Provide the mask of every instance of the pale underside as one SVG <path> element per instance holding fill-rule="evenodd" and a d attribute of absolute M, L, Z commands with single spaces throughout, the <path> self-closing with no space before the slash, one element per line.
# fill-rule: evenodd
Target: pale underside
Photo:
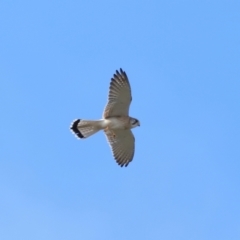
<path fill-rule="evenodd" d="M 131 93 L 131 89 L 129 81 L 127 75 L 121 68 L 119 73 L 118 70 L 111 80 L 108 98 L 108 102 L 104 110 L 103 117 L 106 119 L 113 117 L 118 117 L 129 116 L 129 109 L 132 98 Z M 130 129 L 122 130 L 124 129 L 104 129 L 105 133 L 107 137 L 113 153 L 115 159 L 120 166 L 127 166 L 129 162 L 133 159 L 135 147 L 135 140 L 133 135 Z"/>

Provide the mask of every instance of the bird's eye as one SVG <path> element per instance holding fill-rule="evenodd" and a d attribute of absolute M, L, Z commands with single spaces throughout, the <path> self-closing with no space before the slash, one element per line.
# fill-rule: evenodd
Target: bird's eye
<path fill-rule="evenodd" d="M 132 122 L 133 126 L 134 125 L 139 121 L 135 119 L 134 119 Z"/>

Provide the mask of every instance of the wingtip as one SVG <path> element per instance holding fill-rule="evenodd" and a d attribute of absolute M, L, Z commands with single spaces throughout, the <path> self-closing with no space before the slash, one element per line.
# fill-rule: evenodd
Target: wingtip
<path fill-rule="evenodd" d="M 123 69 L 121 67 L 118 71 L 117 69 L 116 72 L 117 74 L 122 73 L 120 74 L 125 73 Z"/>
<path fill-rule="evenodd" d="M 129 163 L 130 162 L 124 163 L 117 162 L 118 165 L 122 168 L 123 167 L 127 167 Z"/>

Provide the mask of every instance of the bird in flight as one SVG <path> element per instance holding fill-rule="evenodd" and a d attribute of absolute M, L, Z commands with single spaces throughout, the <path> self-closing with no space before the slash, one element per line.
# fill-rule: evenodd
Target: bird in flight
<path fill-rule="evenodd" d="M 111 147 L 112 152 L 114 157 L 116 161 L 121 167 L 126 166 L 133 160 L 135 148 L 135 139 L 131 129 L 141 125 L 138 119 L 129 116 L 129 110 L 130 104 L 132 100 L 131 91 L 131 87 L 126 73 L 120 68 L 120 72 L 118 69 L 111 79 L 108 97 L 108 102 L 104 110 L 103 114 L 103 118 L 99 120 L 89 120 L 77 119 L 73 121 L 70 128 L 75 135 L 79 138 L 83 139 L 88 137 L 103 129 L 105 133 L 108 141 Z"/>

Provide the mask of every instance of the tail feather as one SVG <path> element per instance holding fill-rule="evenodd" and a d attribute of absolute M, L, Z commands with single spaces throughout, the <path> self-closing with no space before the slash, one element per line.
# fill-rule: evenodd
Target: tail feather
<path fill-rule="evenodd" d="M 74 120 L 70 128 L 75 135 L 79 138 L 86 138 L 94 134 L 100 130 L 102 129 L 101 126 L 101 120 L 97 121 L 88 120 L 76 119 L 78 120 Z"/>

